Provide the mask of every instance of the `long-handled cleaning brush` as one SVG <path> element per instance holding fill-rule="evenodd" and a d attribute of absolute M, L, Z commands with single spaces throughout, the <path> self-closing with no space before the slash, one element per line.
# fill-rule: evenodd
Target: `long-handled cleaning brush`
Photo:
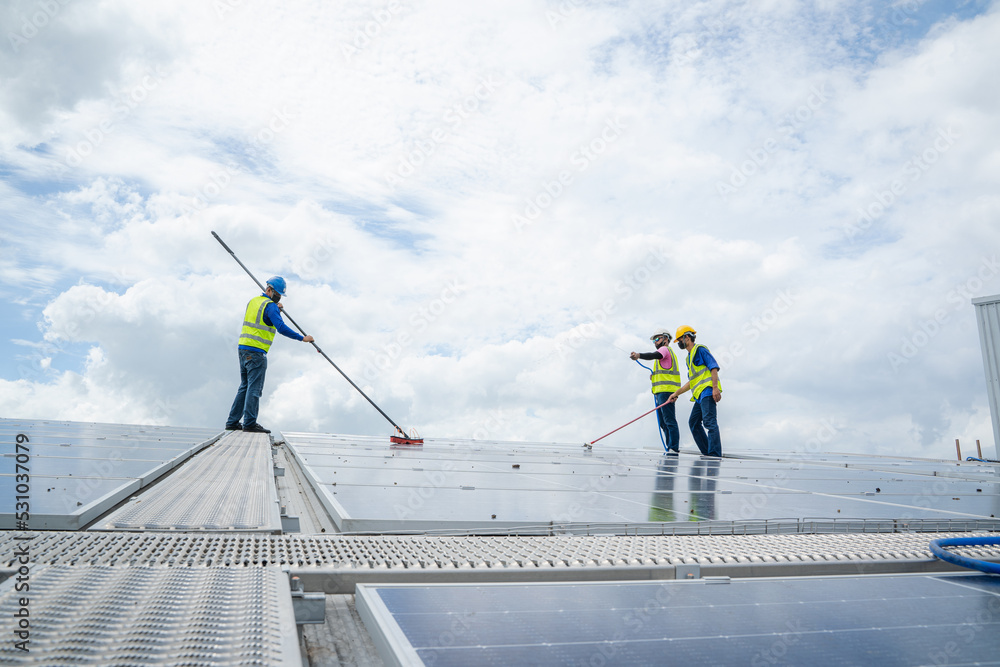
<path fill-rule="evenodd" d="M 423 438 L 409 436 L 370 398 L 349 378 L 317 344 L 314 340 L 312 344 L 318 352 L 395 428 L 395 434 L 389 438 L 392 443 L 400 445 L 423 445 Z M 262 291 L 267 291 L 264 287 L 221 238 L 215 231 L 210 232 L 222 246 L 237 262 L 255 282 Z M 307 335 L 304 331 L 287 312 L 287 309 L 283 309 L 284 316 L 296 327 L 303 336 Z"/>
<path fill-rule="evenodd" d="M 661 404 L 624 424 L 588 443 L 584 443 L 584 447 L 587 449 L 591 449 L 594 444 L 599 441 L 629 425 L 660 408 L 666 404 Z"/>

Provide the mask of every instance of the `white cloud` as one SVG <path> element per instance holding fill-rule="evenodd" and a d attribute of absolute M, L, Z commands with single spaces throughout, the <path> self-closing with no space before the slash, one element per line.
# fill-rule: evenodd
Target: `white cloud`
<path fill-rule="evenodd" d="M 738 5 L 720 0 L 673 8 L 641 2 L 596 6 L 525 1 L 504 3 L 305 3 L 286 10 L 245 1 L 220 14 L 207 3 L 109 3 L 66 11 L 20 53 L 5 53 L 3 71 L 14 72 L 0 157 L 16 177 L 4 186 L 2 281 L 20 292 L 25 320 L 41 321 L 48 347 L 33 350 L 40 371 L 25 382 L 12 370 L 0 387 L 0 408 L 7 415 L 222 425 L 238 381 L 235 340 L 242 308 L 256 288 L 208 233 L 216 230 L 261 280 L 275 273 L 289 278 L 288 311 L 396 422 L 427 435 L 576 441 L 591 440 L 652 406 L 645 373 L 626 354 L 646 348 L 652 328 L 690 324 L 723 362 L 721 419 L 726 449 L 797 448 L 832 423 L 824 448 L 950 456 L 954 436 L 991 442 L 971 295 L 1000 292 L 1000 272 L 990 272 L 998 235 L 996 90 L 985 85 L 998 58 L 996 9 L 962 21 L 941 15 L 925 37 L 911 37 L 934 9 L 908 7 L 897 24 L 866 3 Z M 384 433 L 388 424 L 310 347 L 279 339 L 272 350 L 260 421 L 284 430 Z M 103 47 L 73 64 L 82 80 L 54 95 L 67 73 L 53 64 L 104 34 Z M 659 446 L 652 417 L 608 439 L 615 444 Z M 72 357 L 81 346 L 94 347 L 86 362 Z"/>

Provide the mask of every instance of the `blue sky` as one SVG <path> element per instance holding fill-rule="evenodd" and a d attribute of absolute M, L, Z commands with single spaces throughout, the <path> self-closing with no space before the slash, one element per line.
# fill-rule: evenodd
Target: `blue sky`
<path fill-rule="evenodd" d="M 395 419 L 431 436 L 469 437 L 488 422 L 491 438 L 580 442 L 594 438 L 651 407 L 647 378 L 625 353 L 648 348 L 651 331 L 689 323 L 723 363 L 720 417 L 726 450 L 801 449 L 820 436 L 826 449 L 950 457 L 955 438 L 993 443 L 972 297 L 999 293 L 997 191 L 999 12 L 991 2 L 612 2 L 302 2 L 289 9 L 258 2 L 76 2 L 50 6 L 17 0 L 0 17 L 0 274 L 11 311 L 0 327 L 0 414 L 13 417 L 221 426 L 238 381 L 234 344 L 243 307 L 256 288 L 209 234 L 215 229 L 261 278 L 280 273 L 289 279 L 288 311 Z M 308 347 L 280 339 L 273 350 L 260 421 L 279 429 L 378 434 L 387 424 Z M 612 436 L 622 446 L 659 446 L 650 419 Z"/>

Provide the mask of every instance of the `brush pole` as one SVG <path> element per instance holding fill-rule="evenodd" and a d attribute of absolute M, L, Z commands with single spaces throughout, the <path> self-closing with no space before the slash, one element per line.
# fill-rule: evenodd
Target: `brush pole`
<path fill-rule="evenodd" d="M 315 341 L 311 341 L 314 348 L 379 412 L 396 430 L 405 435 L 404 431 L 369 397 L 361 389 L 342 369 L 317 345 Z M 254 281 L 262 291 L 266 291 L 265 287 L 243 263 L 215 231 L 211 231 L 213 236 Z M 303 336 L 307 335 L 303 328 L 298 324 L 286 310 L 282 307 L 282 313 Z"/>

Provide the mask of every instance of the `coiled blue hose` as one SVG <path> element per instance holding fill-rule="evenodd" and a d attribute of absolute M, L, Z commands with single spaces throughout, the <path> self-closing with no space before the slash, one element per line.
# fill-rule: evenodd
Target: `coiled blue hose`
<path fill-rule="evenodd" d="M 659 426 L 659 411 L 657 411 L 657 430 L 660 436 L 664 451 L 670 453 L 667 447 L 662 429 Z M 649 368 L 637 360 L 634 360 L 636 363 L 648 371 L 652 376 L 653 372 L 653 369 Z M 654 405 L 656 404 L 656 400 L 654 395 Z"/>
<path fill-rule="evenodd" d="M 946 551 L 945 547 L 980 546 L 995 546 L 1000 545 L 1000 538 L 992 537 L 979 537 L 975 538 L 943 538 L 930 541 L 930 549 L 934 556 L 940 559 L 966 568 L 973 569 L 990 574 L 1000 574 L 1000 564 L 974 559 L 963 556 Z"/>

